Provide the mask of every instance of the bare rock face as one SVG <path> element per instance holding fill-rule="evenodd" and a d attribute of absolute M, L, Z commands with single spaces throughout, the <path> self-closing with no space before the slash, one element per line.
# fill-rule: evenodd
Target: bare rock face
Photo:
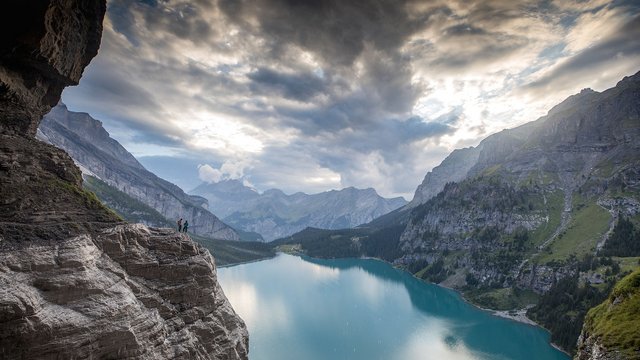
<path fill-rule="evenodd" d="M 469 171 L 477 162 L 480 151 L 480 146 L 455 150 L 444 159 L 441 164 L 437 166 L 431 171 L 427 173 L 422 183 L 417 188 L 412 200 L 406 207 L 414 208 L 428 201 L 442 191 L 447 183 L 452 182 L 458 182 L 466 178 Z"/>
<path fill-rule="evenodd" d="M 58 101 L 64 87 L 78 83 L 84 69 L 98 52 L 102 30 L 102 21 L 106 8 L 105 1 L 52 0 L 48 1 L 5 1 L 0 6 L 0 126 L 3 133 L 11 132 L 16 134 L 34 136 L 40 120 Z"/>
<path fill-rule="evenodd" d="M 83 235 L 67 239 L 53 246 L 45 245 L 24 247 L 4 252 L 0 262 L 0 353 L 5 358 L 130 358 L 149 359 L 168 358 L 201 359 L 247 359 L 248 335 L 245 325 L 232 309 L 217 281 L 214 261 L 209 252 L 184 235 L 168 230 L 150 229 L 141 224 L 116 226 L 95 236 Z"/>

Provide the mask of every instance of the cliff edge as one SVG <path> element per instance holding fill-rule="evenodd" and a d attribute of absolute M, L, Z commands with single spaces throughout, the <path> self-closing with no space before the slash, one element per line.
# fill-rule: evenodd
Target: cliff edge
<path fill-rule="evenodd" d="M 0 6 L 0 356 L 6 359 L 39 358 L 132 358 L 247 359 L 248 335 L 244 322 L 236 315 L 217 281 L 214 261 L 209 253 L 186 236 L 170 230 L 151 229 L 139 224 L 126 224 L 92 194 L 83 190 L 81 173 L 67 153 L 34 138 L 40 119 L 58 102 L 64 86 L 77 84 L 85 67 L 96 54 L 99 46 L 106 6 L 104 1 L 65 0 L 45 0 L 34 2 L 3 2 Z"/>

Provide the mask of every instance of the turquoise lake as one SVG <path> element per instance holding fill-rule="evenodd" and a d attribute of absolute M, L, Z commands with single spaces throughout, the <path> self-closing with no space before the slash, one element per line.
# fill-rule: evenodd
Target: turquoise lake
<path fill-rule="evenodd" d="M 466 303 L 456 292 L 421 281 L 381 261 L 365 259 L 322 260 L 280 254 L 273 259 L 218 269 L 219 279 L 226 294 L 235 309 L 246 322 L 250 333 L 250 360 L 377 359 L 419 360 L 474 359 L 568 359 L 566 355 L 550 346 L 548 333 L 540 328 L 497 317 Z"/>

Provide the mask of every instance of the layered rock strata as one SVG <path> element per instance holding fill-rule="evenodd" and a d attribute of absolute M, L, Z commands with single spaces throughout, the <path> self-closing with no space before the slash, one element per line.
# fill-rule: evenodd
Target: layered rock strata
<path fill-rule="evenodd" d="M 6 358 L 133 358 L 146 359 L 173 358 L 196 359 L 241 359 L 247 357 L 248 337 L 245 325 L 235 314 L 218 283 L 214 261 L 209 252 L 189 239 L 186 235 L 169 230 L 150 229 L 140 224 L 114 226 L 94 236 L 84 234 L 50 245 L 35 245 L 4 253 L 0 263 L 0 320 L 1 354 Z"/>

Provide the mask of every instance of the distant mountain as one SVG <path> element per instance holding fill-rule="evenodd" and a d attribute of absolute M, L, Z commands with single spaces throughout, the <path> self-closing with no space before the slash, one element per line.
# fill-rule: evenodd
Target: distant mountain
<path fill-rule="evenodd" d="M 220 216 L 226 223 L 243 230 L 259 233 L 268 241 L 293 234 L 307 227 L 330 229 L 350 228 L 365 223 L 405 205 L 406 201 L 400 197 L 389 199 L 379 196 L 374 189 L 358 189 L 351 187 L 340 190 L 334 190 L 311 195 L 300 193 L 288 195 L 277 189 L 268 190 L 261 194 L 246 186 L 239 180 L 226 180 L 216 183 L 203 183 L 189 193 L 207 198 L 211 210 Z"/>
<path fill-rule="evenodd" d="M 172 226 L 178 218 L 188 219 L 190 225 L 189 229 L 193 234 L 224 240 L 239 240 L 239 234 L 206 209 L 207 201 L 201 197 L 187 195 L 177 186 L 160 178 L 148 171 L 102 127 L 102 123 L 92 118 L 89 114 L 69 111 L 65 105 L 60 103 L 43 118 L 38 129 L 38 138 L 54 145 L 68 152 L 85 175 L 85 186 L 95 191 L 102 200 L 130 221 L 142 222 L 154 226 Z"/>

